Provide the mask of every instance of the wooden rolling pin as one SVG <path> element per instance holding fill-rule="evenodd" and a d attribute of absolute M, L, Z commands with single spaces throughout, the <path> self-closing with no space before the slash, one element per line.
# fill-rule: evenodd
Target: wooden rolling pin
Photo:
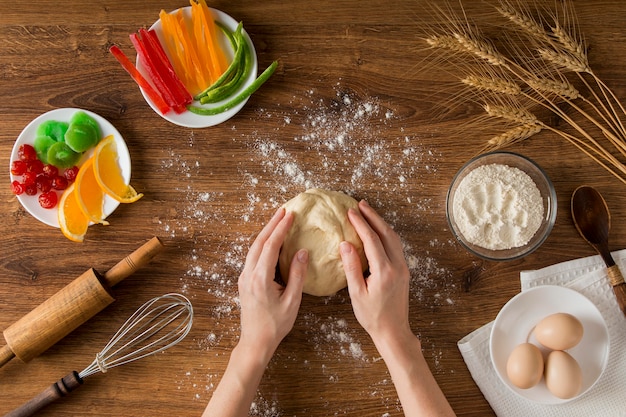
<path fill-rule="evenodd" d="M 162 243 L 158 237 L 154 237 L 118 263 L 103 275 L 99 274 L 93 269 L 88 270 L 29 313 L 7 328 L 3 333 L 6 344 L 0 348 L 0 368 L 14 357 L 17 357 L 24 362 L 28 362 L 42 353 L 114 301 L 110 289 L 153 259 L 163 248 Z"/>

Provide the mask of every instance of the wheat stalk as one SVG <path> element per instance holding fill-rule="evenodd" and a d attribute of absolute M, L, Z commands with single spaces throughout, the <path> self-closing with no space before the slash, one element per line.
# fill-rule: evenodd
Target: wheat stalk
<path fill-rule="evenodd" d="M 524 51 L 512 44 L 511 50 L 518 52 L 519 56 L 510 58 L 502 54 L 468 22 L 464 11 L 465 25 L 451 17 L 445 34 L 432 35 L 426 39 L 431 48 L 452 51 L 463 60 L 459 68 L 473 68 L 476 63 L 484 72 L 476 74 L 475 70 L 469 75 L 460 78 L 462 83 L 473 88 L 480 97 L 502 95 L 506 100 L 498 100 L 500 104 L 485 104 L 483 108 L 489 117 L 516 123 L 514 127 L 488 140 L 484 150 L 502 147 L 524 140 L 544 129 L 554 132 L 575 146 L 626 184 L 626 167 L 610 150 L 617 150 L 621 155 L 626 156 L 626 130 L 619 114 L 626 115 L 624 108 L 613 92 L 591 69 L 583 42 L 573 35 L 559 21 L 556 14 L 552 15 L 553 24 L 546 30 L 541 20 L 536 20 L 527 12 L 522 12 L 512 6 L 509 0 L 501 0 L 498 12 L 517 27 L 529 39 Z M 579 137 L 544 124 L 527 108 L 518 103 L 518 97 L 550 110 L 572 127 Z M 586 130 L 574 117 L 563 110 L 560 102 L 565 102 L 574 111 L 599 129 L 609 146 Z M 575 72 L 591 96 L 587 97 L 567 79 L 565 72 Z M 584 78 L 584 73 L 594 78 L 599 94 Z M 591 113 L 575 103 L 580 101 L 591 109 Z M 563 13 L 570 19 L 576 21 L 573 13 Z M 472 66 L 466 57 L 473 57 Z M 562 9 L 570 11 L 566 3 Z"/>

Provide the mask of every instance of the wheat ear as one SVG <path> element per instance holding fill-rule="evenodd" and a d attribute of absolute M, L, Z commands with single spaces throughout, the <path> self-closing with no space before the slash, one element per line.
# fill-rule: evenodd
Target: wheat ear
<path fill-rule="evenodd" d="M 481 153 L 502 148 L 527 139 L 538 133 L 542 130 L 542 126 L 533 124 L 526 124 L 514 127 L 501 134 L 495 136 L 488 140 L 486 146 L 479 152 Z"/>
<path fill-rule="evenodd" d="M 500 78 L 479 76 L 475 75 L 470 75 L 460 80 L 461 82 L 482 91 L 490 91 L 490 92 L 516 96 L 515 95 L 521 94 L 521 87 L 513 81 Z"/>
<path fill-rule="evenodd" d="M 525 32 L 544 42 L 551 42 L 550 34 L 535 20 L 528 15 L 519 11 L 508 2 L 501 2 L 500 7 L 496 7 L 496 9 L 501 15 L 509 20 Z"/>
<path fill-rule="evenodd" d="M 496 118 L 500 118 L 522 124 L 523 125 L 535 125 L 540 126 L 542 124 L 534 114 L 523 108 L 519 108 L 507 105 L 499 105 L 487 104 L 482 107 L 488 115 Z"/>

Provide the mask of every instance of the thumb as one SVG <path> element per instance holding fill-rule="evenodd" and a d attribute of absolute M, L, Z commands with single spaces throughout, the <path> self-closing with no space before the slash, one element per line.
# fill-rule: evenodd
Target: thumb
<path fill-rule="evenodd" d="M 351 243 L 345 241 L 340 243 L 339 249 L 342 260 L 344 272 L 345 272 L 348 285 L 349 292 L 360 292 L 366 290 L 366 284 L 364 278 L 360 259 L 354 247 Z"/>

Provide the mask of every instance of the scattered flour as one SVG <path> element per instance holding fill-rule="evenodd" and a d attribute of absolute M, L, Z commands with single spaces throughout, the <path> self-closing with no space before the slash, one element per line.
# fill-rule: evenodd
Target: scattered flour
<path fill-rule="evenodd" d="M 260 109 L 257 115 L 260 119 L 276 119 L 274 130 L 239 133 L 233 126 L 233 146 L 246 153 L 236 168 L 240 178 L 232 180 L 247 197 L 237 204 L 227 200 L 233 196 L 207 189 L 202 177 L 212 174 L 210 168 L 202 166 L 195 156 L 199 145 L 192 130 L 188 141 L 189 149 L 165 150 L 161 168 L 164 175 L 174 175 L 185 179 L 176 190 L 178 203 L 175 210 L 153 220 L 165 234 L 189 242 L 187 271 L 180 277 L 181 291 L 191 297 L 200 290 L 214 297 L 209 312 L 215 330 L 196 342 L 198 349 L 228 356 L 232 342 L 239 334 L 239 326 L 225 327 L 222 322 L 238 322 L 237 280 L 254 234 L 234 233 L 228 223 L 234 218 L 250 225 L 252 231 L 262 226 L 276 208 L 305 189 L 315 187 L 344 191 L 358 199 L 366 198 L 402 236 L 405 229 L 428 228 L 428 219 L 440 207 L 431 207 L 432 201 L 419 193 L 437 173 L 438 153 L 421 145 L 419 138 L 408 135 L 397 124 L 393 111 L 385 108 L 377 99 L 337 90 L 334 100 L 317 98 L 313 89 L 300 96 L 294 96 L 288 111 Z M 363 344 L 371 345 L 370 339 L 360 340 L 365 334 L 355 321 L 348 322 L 345 317 L 306 312 L 299 316 L 314 352 L 323 363 L 320 368 L 309 370 L 334 382 L 340 381 L 332 365 L 347 360 L 366 367 L 380 359 L 365 352 Z M 453 307 L 456 289 L 449 271 L 439 265 L 433 252 L 454 241 L 442 242 L 435 239 L 424 243 L 404 241 L 404 251 L 412 278 L 410 289 L 413 308 Z M 216 371 L 200 369 L 180 379 L 179 386 L 192 386 L 196 392 L 194 400 L 206 402 L 221 377 Z M 356 393 L 354 398 L 379 398 L 382 412 L 401 410 L 390 379 L 386 378 Z M 264 399 L 260 392 L 250 411 L 253 416 L 283 416 L 277 401 Z M 349 306 L 348 294 L 342 292 L 322 300 L 328 304 Z M 310 367 L 310 357 L 294 351 L 292 360 Z M 411 216 L 400 216 L 397 211 L 399 204 L 410 208 Z M 435 360 L 435 370 L 442 369 L 438 355 L 432 354 Z M 348 410 L 329 410 L 329 415 L 340 415 Z M 422 343 L 426 350 L 438 351 L 437 347 Z M 389 131 L 397 133 L 391 140 Z M 426 296 L 434 291 L 437 297 Z"/>
<path fill-rule="evenodd" d="M 463 178 L 454 194 L 453 207 L 453 215 L 460 232 L 468 242 L 487 249 L 494 250 L 510 249 L 523 246 L 529 242 L 541 225 L 544 213 L 542 197 L 538 188 L 530 176 L 517 168 L 501 164 L 489 164 L 475 168 Z"/>

